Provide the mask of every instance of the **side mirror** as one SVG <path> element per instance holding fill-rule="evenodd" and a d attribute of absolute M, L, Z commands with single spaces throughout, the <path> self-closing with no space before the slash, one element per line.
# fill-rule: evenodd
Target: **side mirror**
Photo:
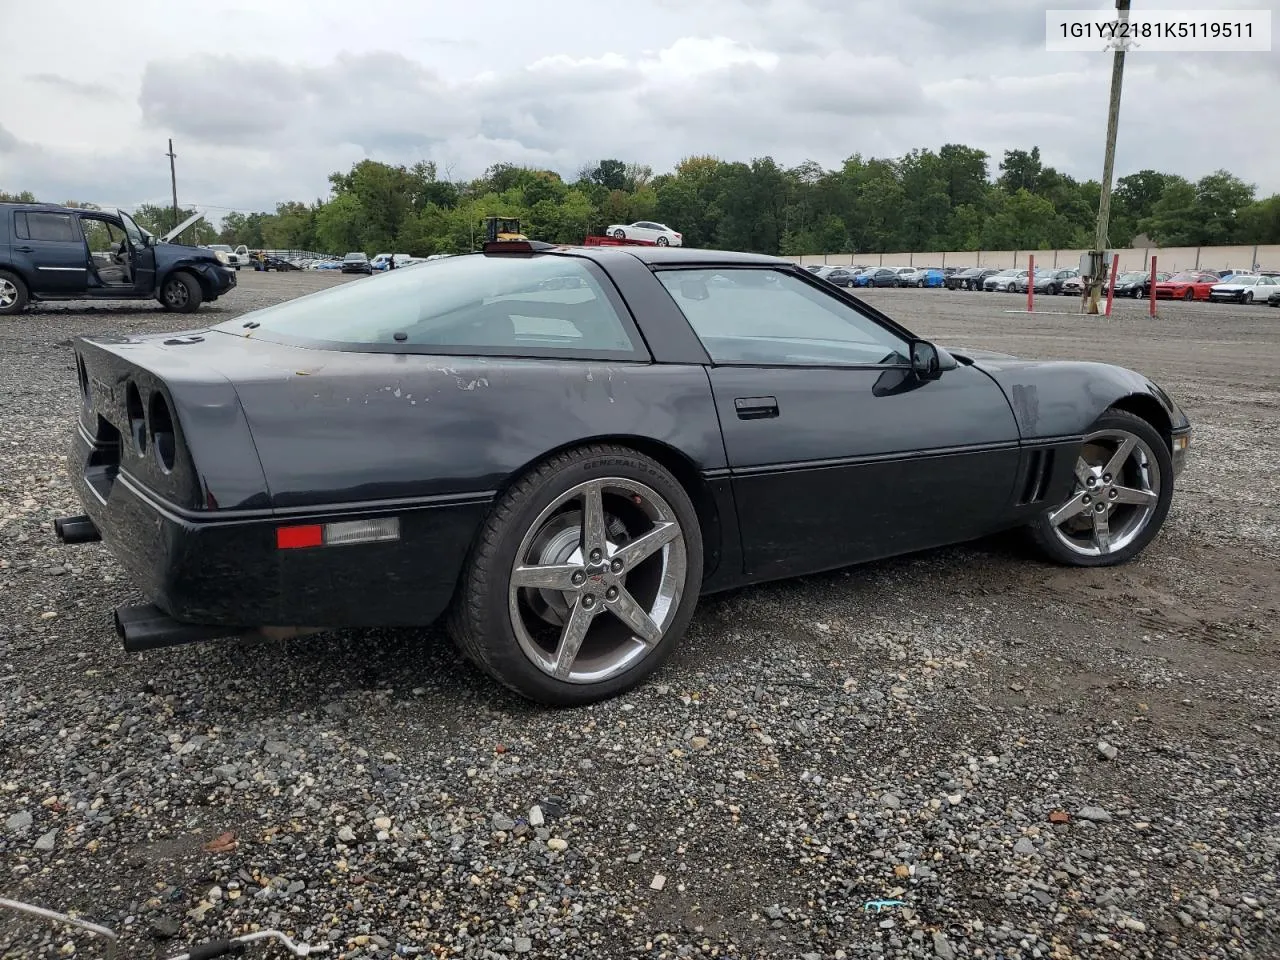
<path fill-rule="evenodd" d="M 945 371 L 958 368 L 958 361 L 943 349 L 927 341 L 919 340 L 912 343 L 911 351 L 911 363 L 913 371 L 922 379 L 936 379 Z"/>

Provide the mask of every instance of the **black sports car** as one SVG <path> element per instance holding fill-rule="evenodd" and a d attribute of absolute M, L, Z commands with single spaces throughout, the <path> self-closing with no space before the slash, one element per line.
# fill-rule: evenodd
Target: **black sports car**
<path fill-rule="evenodd" d="M 68 468 L 86 513 L 55 524 L 65 543 L 103 538 L 153 603 L 116 609 L 116 628 L 130 651 L 218 637 L 349 627 L 426 625 L 445 614 L 460 649 L 489 674 L 528 697 L 556 705 L 612 696 L 641 682 L 678 644 L 700 594 L 835 568 L 1026 526 L 1049 558 L 1078 566 L 1117 565 L 1141 551 L 1161 527 L 1188 450 L 1191 425 L 1163 390 L 1136 372 L 1096 362 L 1024 362 L 1005 355 L 945 349 L 921 339 L 864 301 L 779 258 L 683 248 L 579 248 L 501 241 L 482 253 L 437 260 L 366 283 L 346 284 L 181 335 L 84 336 L 73 341 L 81 401 Z"/>
<path fill-rule="evenodd" d="M 981 290 L 984 280 L 1000 271 L 994 268 L 973 267 L 959 271 L 946 278 L 945 284 L 948 289 L 957 290 Z"/>

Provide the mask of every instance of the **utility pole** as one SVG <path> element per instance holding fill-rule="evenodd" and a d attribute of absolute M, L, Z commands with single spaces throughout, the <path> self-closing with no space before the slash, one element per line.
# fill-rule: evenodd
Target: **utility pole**
<path fill-rule="evenodd" d="M 1108 243 L 1109 215 L 1124 63 L 1127 40 L 1113 40 L 1114 49 L 1104 163 L 1097 220 L 1094 250 L 1090 252 L 1090 280 L 1087 313 L 1094 315 L 1099 314 L 1099 302 L 1109 265 L 1104 262 Z M 1127 23 L 1131 0 L 1115 0 L 1119 21 Z"/>
<path fill-rule="evenodd" d="M 166 156 L 170 158 L 173 215 L 173 228 L 177 228 L 179 221 L 179 211 L 176 186 L 176 174 L 175 163 L 176 155 L 173 150 L 173 141 L 171 137 L 168 142 L 169 144 L 169 150 Z"/>

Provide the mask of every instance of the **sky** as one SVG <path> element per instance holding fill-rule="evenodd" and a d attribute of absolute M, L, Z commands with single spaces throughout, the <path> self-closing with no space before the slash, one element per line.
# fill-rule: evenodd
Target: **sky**
<path fill-rule="evenodd" d="M 366 158 L 395 163 L 435 160 L 442 177 L 471 178 L 498 161 L 552 168 L 571 179 L 584 164 L 610 156 L 665 172 L 687 155 L 712 154 L 733 161 L 768 155 L 787 166 L 813 159 L 831 169 L 855 153 L 885 157 L 955 141 L 986 150 L 996 163 L 1005 149 L 1040 146 L 1044 162 L 1080 179 L 1101 178 L 1111 56 L 1106 53 L 1052 53 L 1045 51 L 1045 9 L 1070 6 L 1104 8 L 1093 0 L 674 0 L 487 0 L 466 4 L 451 0 L 282 0 L 179 5 L 169 0 L 135 0 L 88 19 L 87 0 L 43 0 L 21 5 L 16 36 L 0 61 L 0 191 L 32 190 L 40 199 L 90 201 L 108 207 L 169 202 L 168 137 L 174 138 L 180 203 L 220 216 L 229 210 L 270 210 L 283 200 L 314 200 L 328 195 L 328 174 Z M 1280 44 L 1269 53 L 1132 53 L 1127 57 L 1115 175 L 1151 168 L 1195 178 L 1223 167 L 1257 185 L 1262 196 L 1280 191 Z M 1135 0 L 1154 9 L 1266 7 L 1262 0 Z M 54 45 L 21 39 L 56 36 Z"/>

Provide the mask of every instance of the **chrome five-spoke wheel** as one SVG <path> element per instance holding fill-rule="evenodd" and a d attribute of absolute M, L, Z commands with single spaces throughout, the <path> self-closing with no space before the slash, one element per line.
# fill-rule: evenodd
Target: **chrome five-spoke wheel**
<path fill-rule="evenodd" d="M 1161 471 L 1153 450 L 1145 441 L 1123 430 L 1107 429 L 1088 434 L 1075 467 L 1076 489 L 1069 500 L 1050 514 L 1049 520 L 1058 539 L 1067 549 L 1088 556 L 1100 556 L 1125 549 L 1140 536 L 1153 516 L 1160 499 Z"/>
<path fill-rule="evenodd" d="M 1126 410 L 1111 408 L 1101 415 L 1084 438 L 1074 465 L 1072 486 L 1067 496 L 1055 506 L 1043 511 L 1031 525 L 1031 533 L 1039 546 L 1052 560 L 1078 566 L 1108 566 L 1123 563 L 1140 553 L 1157 534 L 1168 513 L 1173 493 L 1174 469 L 1169 442 L 1149 421 Z"/>
<path fill-rule="evenodd" d="M 649 486 L 621 477 L 607 477 L 576 484 L 544 508 L 520 543 L 509 581 L 508 600 L 511 623 L 522 653 L 540 670 L 558 680 L 581 684 L 597 683 L 623 673 L 656 648 L 680 606 L 688 562 L 680 523 L 672 507 Z"/>
<path fill-rule="evenodd" d="M 530 699 L 557 706 L 582 705 L 615 696 L 642 683 L 676 648 L 697 603 L 704 571 L 701 521 L 687 490 L 662 463 L 639 451 L 616 444 L 590 444 L 553 455 L 531 468 L 495 501 L 479 531 L 449 616 L 450 633 L 466 657 L 497 680 Z"/>

